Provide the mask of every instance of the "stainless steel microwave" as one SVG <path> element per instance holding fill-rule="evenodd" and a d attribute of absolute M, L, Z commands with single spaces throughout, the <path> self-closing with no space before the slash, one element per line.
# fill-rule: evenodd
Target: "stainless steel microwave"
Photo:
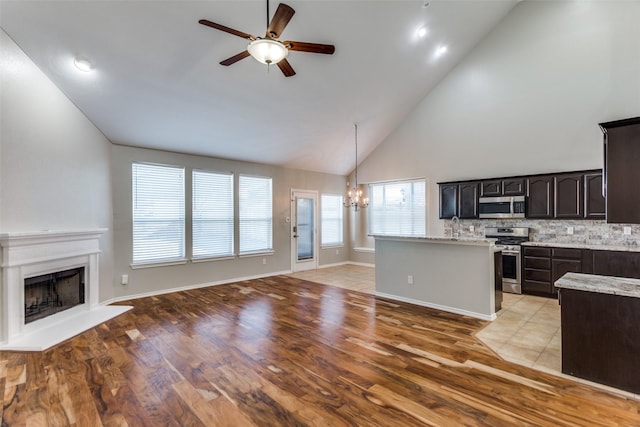
<path fill-rule="evenodd" d="M 479 218 L 525 218 L 525 196 L 515 196 L 511 197 L 481 197 L 479 200 Z"/>

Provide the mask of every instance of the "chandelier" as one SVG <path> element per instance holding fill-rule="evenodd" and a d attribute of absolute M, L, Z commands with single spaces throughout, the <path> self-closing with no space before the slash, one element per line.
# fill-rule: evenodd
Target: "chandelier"
<path fill-rule="evenodd" d="M 369 205 L 369 200 L 367 197 L 363 197 L 363 191 L 359 188 L 357 179 L 358 167 L 357 142 L 357 124 L 354 124 L 355 142 L 355 184 L 353 188 L 349 189 L 347 195 L 347 199 L 344 204 L 345 208 L 353 207 L 356 212 L 360 208 L 365 208 Z M 349 185 L 347 182 L 347 188 Z"/>

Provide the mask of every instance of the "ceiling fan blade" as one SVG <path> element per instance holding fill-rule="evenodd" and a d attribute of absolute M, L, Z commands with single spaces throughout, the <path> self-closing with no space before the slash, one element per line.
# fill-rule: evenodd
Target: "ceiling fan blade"
<path fill-rule="evenodd" d="M 233 64 L 249 56 L 250 56 L 249 52 L 246 50 L 240 53 L 220 62 L 221 65 L 228 66 Z"/>
<path fill-rule="evenodd" d="M 312 43 L 305 42 L 289 41 L 284 41 L 283 44 L 288 47 L 289 50 L 307 52 L 325 54 L 333 54 L 335 51 L 335 46 L 331 45 Z"/>
<path fill-rule="evenodd" d="M 280 3 L 267 29 L 266 33 L 266 37 L 269 37 L 277 39 L 295 13 L 295 10 L 289 6 L 283 3 Z"/>
<path fill-rule="evenodd" d="M 205 19 L 200 19 L 199 23 L 206 26 L 226 32 L 230 34 L 235 35 L 241 37 L 245 39 L 255 40 L 256 38 L 255 36 L 218 24 Z"/>
<path fill-rule="evenodd" d="M 290 77 L 296 74 L 289 62 L 285 58 L 278 62 L 277 65 L 286 77 Z"/>

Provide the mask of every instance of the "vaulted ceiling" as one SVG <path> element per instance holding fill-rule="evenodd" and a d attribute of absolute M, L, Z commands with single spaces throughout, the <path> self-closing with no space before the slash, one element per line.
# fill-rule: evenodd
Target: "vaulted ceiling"
<path fill-rule="evenodd" d="M 0 5 L 0 26 L 113 143 L 255 162 L 344 175 L 354 169 L 354 122 L 358 122 L 359 159 L 369 154 L 472 48 L 509 12 L 517 0 L 366 1 L 286 0 L 296 12 L 280 39 L 332 44 L 337 48 L 332 56 L 291 51 L 288 59 L 297 74 L 286 79 L 277 67 L 268 67 L 249 57 L 227 68 L 218 62 L 246 49 L 247 40 L 197 24 L 202 18 L 261 37 L 267 25 L 266 1 L 39 1 L 1 0 Z M 94 69 L 88 74 L 73 67 L 75 57 L 88 58 Z M 422 26 L 428 31 L 422 39 L 416 33 Z M 436 50 L 445 45 L 448 51 L 438 56 Z M 273 14 L 279 3 L 271 2 L 269 11 Z"/>

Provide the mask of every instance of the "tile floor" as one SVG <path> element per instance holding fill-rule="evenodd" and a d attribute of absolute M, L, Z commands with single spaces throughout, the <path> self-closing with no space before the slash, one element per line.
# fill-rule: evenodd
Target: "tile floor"
<path fill-rule="evenodd" d="M 560 308 L 556 299 L 538 297 L 527 295 L 504 294 L 502 309 L 497 314 L 497 319 L 476 334 L 477 337 L 506 360 L 533 368 L 557 373 L 561 373 L 561 351 Z"/>
<path fill-rule="evenodd" d="M 316 270 L 308 270 L 291 274 L 290 276 L 302 279 L 333 286 L 372 294 L 375 293 L 375 268 L 365 266 L 348 264 L 338 266 L 325 268 L 321 268 Z"/>

